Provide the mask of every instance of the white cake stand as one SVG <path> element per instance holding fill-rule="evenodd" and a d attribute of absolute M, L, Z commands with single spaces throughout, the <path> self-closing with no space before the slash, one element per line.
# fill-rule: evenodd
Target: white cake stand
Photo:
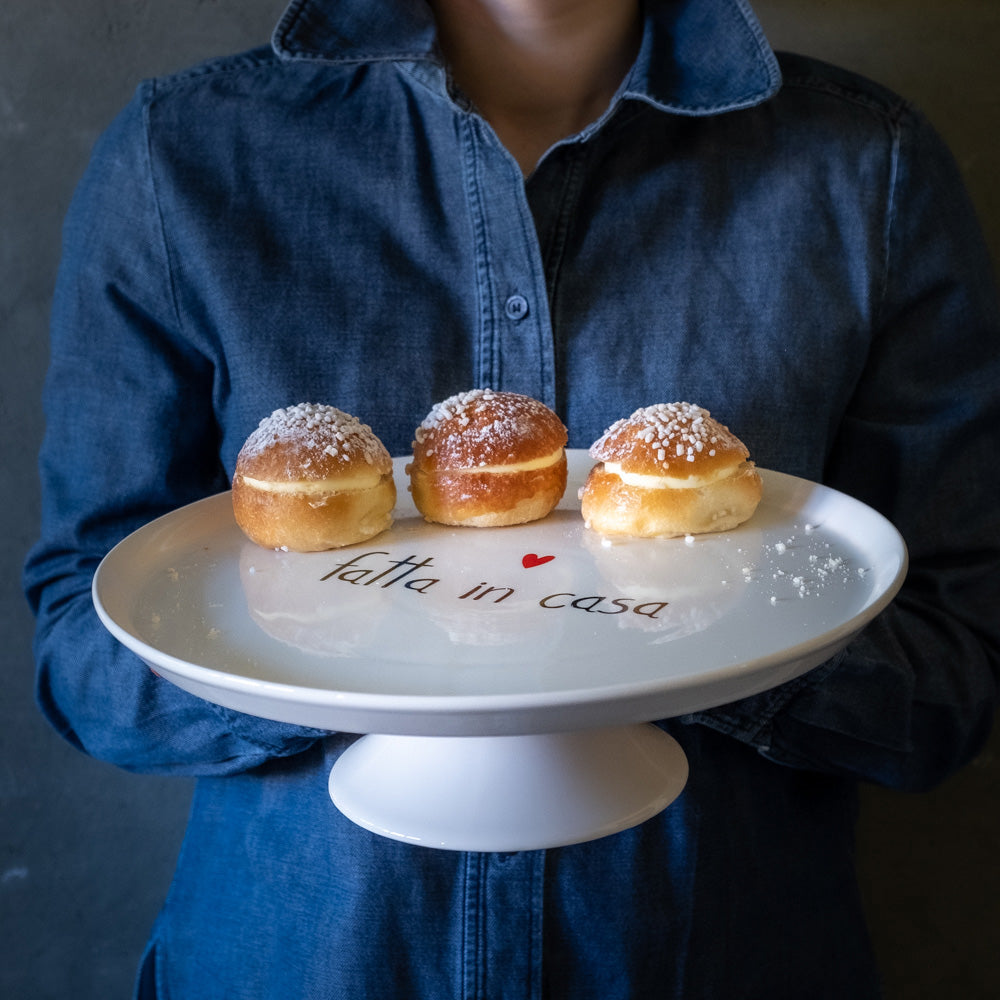
<path fill-rule="evenodd" d="M 330 775 L 330 794 L 340 810 L 365 828 L 402 841 L 449 849 L 507 851 L 566 845 L 624 830 L 664 809 L 684 788 L 688 764 L 677 742 L 650 722 L 723 704 L 779 685 L 826 661 L 889 603 L 906 575 L 906 550 L 898 533 L 880 514 L 834 490 L 765 469 L 763 502 L 752 519 L 732 532 L 677 539 L 606 541 L 583 527 L 576 494 L 591 463 L 584 452 L 570 452 L 570 483 L 560 508 L 541 522 L 501 529 L 455 529 L 424 523 L 410 503 L 402 460 L 395 461 L 399 501 L 394 528 L 368 542 L 333 552 L 306 554 L 264 550 L 247 541 L 234 522 L 228 492 L 171 512 L 129 536 L 106 557 L 94 578 L 93 595 L 98 614 L 110 632 L 164 678 L 214 703 L 269 719 L 364 735 L 342 754 Z"/>

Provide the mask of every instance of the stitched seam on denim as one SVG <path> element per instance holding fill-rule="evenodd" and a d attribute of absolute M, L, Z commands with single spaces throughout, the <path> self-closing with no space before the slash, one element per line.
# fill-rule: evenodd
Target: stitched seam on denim
<path fill-rule="evenodd" d="M 740 40 L 744 43 L 750 59 L 758 63 L 758 73 L 762 78 L 760 85 L 738 98 L 724 101 L 716 100 L 699 104 L 681 103 L 673 100 L 665 102 L 648 93 L 628 88 L 624 89 L 621 96 L 644 102 L 659 110 L 682 115 L 697 115 L 720 114 L 756 106 L 779 91 L 782 80 L 781 68 L 760 26 L 747 4 L 739 3 L 743 26 L 747 32 Z"/>
<path fill-rule="evenodd" d="M 315 739 L 327 734 L 324 730 L 312 730 L 312 735 L 296 735 L 291 742 L 275 742 L 245 735 L 232 726 L 233 721 L 241 717 L 242 713 L 211 702 L 207 702 L 208 707 L 214 711 L 230 728 L 230 732 L 242 743 L 265 751 L 273 756 L 282 757 L 290 756 L 302 750 Z M 300 727 L 306 732 L 310 732 L 309 727 Z"/>
<path fill-rule="evenodd" d="M 302 13 L 306 0 L 293 0 L 287 7 L 272 32 L 272 43 L 276 49 L 279 44 L 283 46 L 291 34 Z"/>
<path fill-rule="evenodd" d="M 647 94 L 631 91 L 625 93 L 622 97 L 643 102 L 663 112 L 686 115 L 701 115 L 722 114 L 734 111 L 746 109 L 757 106 L 770 97 L 772 93 L 770 87 L 753 92 L 738 100 L 725 103 L 687 104 L 673 103 L 664 103 Z"/>
<path fill-rule="evenodd" d="M 482 183 L 479 174 L 479 162 L 474 131 L 478 126 L 472 115 L 464 114 L 458 120 L 457 127 L 461 130 L 462 158 L 466 196 L 472 233 L 477 292 L 479 303 L 480 330 L 478 338 L 479 354 L 476 365 L 481 386 L 494 384 L 496 372 L 496 320 L 493 307 L 494 292 L 489 261 L 489 242 L 486 230 L 485 208 L 482 199 Z"/>
<path fill-rule="evenodd" d="M 167 980 L 167 972 L 165 959 L 166 955 L 166 942 L 163 936 L 157 933 L 153 946 L 153 958 L 154 962 L 153 971 L 157 1000 L 170 1000 L 172 993 Z"/>
<path fill-rule="evenodd" d="M 143 103 L 142 113 L 145 163 L 150 191 L 152 198 L 161 250 L 163 255 L 172 310 L 177 331 L 182 333 L 184 324 L 182 320 L 176 283 L 169 245 L 153 167 L 153 159 L 150 117 L 152 106 L 156 98 L 156 84 L 154 80 L 147 85 L 149 96 Z"/>
<path fill-rule="evenodd" d="M 566 152 L 570 160 L 560 195 L 553 240 L 543 265 L 547 277 L 551 282 L 551 298 L 554 306 L 557 295 L 556 291 L 569 236 L 574 218 L 573 210 L 576 206 L 582 183 L 584 161 L 590 150 L 590 144 L 581 143 Z"/>
<path fill-rule="evenodd" d="M 544 896 L 546 851 L 543 849 L 533 852 L 531 859 L 532 869 L 532 878 L 530 918 L 531 928 L 529 971 L 529 982 L 531 1000 L 543 997 L 544 981 Z"/>
<path fill-rule="evenodd" d="M 574 219 L 574 210 L 577 205 L 582 184 L 585 160 L 591 153 L 592 143 L 580 143 L 568 153 L 572 158 L 561 193 L 553 242 L 548 258 L 543 264 L 549 286 L 549 307 L 553 377 L 553 403 L 557 405 L 560 384 L 558 371 L 560 358 L 556 343 L 556 320 L 558 308 L 561 269 Z"/>
<path fill-rule="evenodd" d="M 744 31 L 738 40 L 746 52 L 748 60 L 757 63 L 758 75 L 762 77 L 760 85 L 737 99 L 724 102 L 716 101 L 699 104 L 686 104 L 672 101 L 664 103 L 648 94 L 627 89 L 622 96 L 642 100 L 659 109 L 681 114 L 692 114 L 701 115 L 739 110 L 757 105 L 775 92 L 781 81 L 781 72 L 774 54 L 756 17 L 747 3 L 737 2 Z"/>
<path fill-rule="evenodd" d="M 890 271 L 892 266 L 891 249 L 897 206 L 897 189 L 900 167 L 902 131 L 898 122 L 891 123 L 892 147 L 882 250 L 882 272 L 879 291 L 878 306 L 875 317 L 875 328 L 878 329 L 884 308 L 888 291 Z"/>
<path fill-rule="evenodd" d="M 872 113 L 887 129 L 890 137 L 889 174 L 882 245 L 882 267 L 878 290 L 878 303 L 872 329 L 877 329 L 888 290 L 892 233 L 896 210 L 896 198 L 901 152 L 901 142 L 904 119 L 912 117 L 915 111 L 912 104 L 887 92 L 885 100 L 880 100 L 874 95 L 864 93 L 813 75 L 804 75 L 787 79 L 785 87 L 824 93 L 862 108 Z"/>
<path fill-rule="evenodd" d="M 461 994 L 462 1000 L 481 1000 L 484 994 L 483 990 L 485 973 L 485 942 L 484 938 L 485 916 L 485 867 L 486 855 L 474 852 L 465 852 L 465 882 L 463 896 L 463 932 Z"/>
<path fill-rule="evenodd" d="M 549 397 L 542 400 L 548 405 L 554 404 L 555 384 L 554 359 L 554 339 L 548 299 L 544 261 L 541 258 L 541 248 L 537 231 L 527 198 L 525 186 L 522 181 L 518 195 L 520 207 L 519 218 L 522 233 L 521 246 L 532 247 L 531 256 L 538 263 L 538 267 L 530 267 L 535 288 L 535 301 L 534 309 L 539 341 L 539 385 L 547 387 L 547 391 L 541 395 Z M 548 319 L 547 325 L 540 322 L 543 307 Z M 541 288 L 537 288 L 539 271 L 541 275 Z M 541 342 L 547 333 L 547 343 Z"/>
<path fill-rule="evenodd" d="M 737 4 L 742 15 L 742 20 L 751 44 L 746 46 L 747 51 L 754 60 L 758 62 L 758 68 L 764 79 L 759 90 L 758 94 L 771 92 L 780 79 L 780 68 L 773 52 L 756 17 L 753 13 L 748 3 L 738 0 Z"/>
<path fill-rule="evenodd" d="M 344 65 L 348 66 L 360 64 L 389 63 L 409 63 L 430 62 L 439 66 L 438 60 L 432 54 L 425 51 L 419 51 L 413 52 L 402 51 L 389 53 L 359 53 L 348 56 L 332 56 L 320 53 L 296 53 L 281 57 L 282 62 L 299 62 L 334 65 Z"/>
<path fill-rule="evenodd" d="M 174 261 L 155 177 L 151 117 L 154 106 L 160 97 L 158 83 L 154 79 L 145 85 L 149 91 L 149 98 L 143 104 L 143 120 L 146 166 L 156 214 L 158 233 L 165 264 L 171 304 L 177 334 L 185 337 L 193 347 L 194 342 L 185 331 L 186 325 L 180 303 L 180 297 Z M 224 355 L 219 344 L 214 343 L 215 360 L 207 352 L 202 355 L 208 365 L 213 368 L 212 379 L 218 387 L 220 379 L 228 378 L 228 371 L 220 369 L 219 359 Z"/>
<path fill-rule="evenodd" d="M 877 96 L 853 89 L 818 76 L 804 75 L 784 79 L 783 89 L 798 89 L 821 92 L 867 109 L 888 122 L 891 127 L 897 127 L 901 119 L 914 111 L 910 103 L 901 98 L 891 99 L 887 93 L 886 100 L 880 100 Z"/>
<path fill-rule="evenodd" d="M 728 710 L 728 705 L 702 712 L 691 713 L 681 717 L 680 721 L 687 723 L 699 723 L 717 731 L 744 741 L 762 752 L 771 750 L 774 719 L 780 713 L 789 709 L 799 695 L 822 687 L 831 673 L 835 671 L 847 656 L 846 650 L 842 650 L 814 669 L 767 692 L 752 697 L 756 699 L 757 714 L 752 720 L 744 717 L 739 711 L 733 712 Z"/>
<path fill-rule="evenodd" d="M 457 109 L 461 112 L 471 110 L 453 95 L 446 76 L 444 91 L 440 90 L 435 86 L 436 80 L 432 80 L 430 74 L 426 74 L 420 71 L 427 68 L 421 61 L 407 60 L 400 60 L 389 63 L 404 78 L 407 86 L 415 85 L 432 99 L 443 103 L 451 110 Z M 431 66 L 438 70 L 442 68 L 437 64 L 432 62 Z"/>
<path fill-rule="evenodd" d="M 754 42 L 756 51 L 771 63 L 773 68 L 775 62 L 773 52 L 760 23 L 750 4 L 744 0 L 737 0 L 737 4 L 743 17 L 743 23 Z"/>
<path fill-rule="evenodd" d="M 155 84 L 159 93 L 164 93 L 170 88 L 200 81 L 205 78 L 232 75 L 244 72 L 252 72 L 260 70 L 272 71 L 281 69 L 281 63 L 269 49 L 259 48 L 236 55 L 215 60 L 210 60 L 186 69 L 156 77 L 145 82 Z"/>
<path fill-rule="evenodd" d="M 285 61 L 297 61 L 353 64 L 363 62 L 381 62 L 434 60 L 434 53 L 426 50 L 411 52 L 404 50 L 389 52 L 374 52 L 370 53 L 354 50 L 350 56 L 333 55 L 321 52 L 289 52 L 288 44 L 295 31 L 308 0 L 292 0 L 272 33 L 272 43 L 276 51 L 280 48 L 279 58 Z"/>
<path fill-rule="evenodd" d="M 463 856 L 463 867 L 461 929 L 461 945 L 459 951 L 459 1000 L 468 1000 L 468 989 L 469 959 L 468 950 L 470 946 L 469 938 L 470 902 L 469 898 L 470 886 L 470 871 L 471 855 L 466 852 Z"/>

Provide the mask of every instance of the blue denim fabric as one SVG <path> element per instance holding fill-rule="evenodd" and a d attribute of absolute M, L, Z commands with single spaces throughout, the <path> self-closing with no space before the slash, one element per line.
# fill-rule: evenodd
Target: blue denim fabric
<path fill-rule="evenodd" d="M 526 182 L 487 124 L 453 90 L 435 54 L 433 25 L 423 5 L 299 0 L 287 10 L 271 46 L 146 83 L 100 141 L 66 222 L 64 258 L 54 304 L 43 477 L 43 533 L 24 570 L 27 593 L 37 614 L 38 698 L 53 726 L 81 749 L 135 771 L 199 775 L 188 836 L 140 978 L 145 991 L 175 1000 L 357 998 L 864 998 L 878 995 L 851 863 L 856 780 L 925 788 L 967 761 L 986 738 L 996 699 L 1000 574 L 1000 331 L 989 263 L 951 158 L 918 112 L 881 87 L 812 60 L 772 54 L 745 3 L 729 0 L 648 3 L 642 52 L 608 112 L 588 130 L 553 147 Z M 586 447 L 615 419 L 651 402 L 687 399 L 708 407 L 740 434 L 760 465 L 826 482 L 883 510 L 906 536 L 913 567 L 901 597 L 848 650 L 799 681 L 736 704 L 665 723 L 691 759 L 691 783 L 673 807 L 633 830 L 574 848 L 507 855 L 437 852 L 378 838 L 344 820 L 325 795 L 329 766 L 353 737 L 273 723 L 209 705 L 154 677 L 99 626 L 88 593 L 95 565 L 116 541 L 155 515 L 227 486 L 240 445 L 264 414 L 297 401 L 331 402 L 369 422 L 394 454 L 408 453 L 414 428 L 436 400 L 479 384 L 528 393 L 553 406 L 569 426 L 571 447 Z"/>

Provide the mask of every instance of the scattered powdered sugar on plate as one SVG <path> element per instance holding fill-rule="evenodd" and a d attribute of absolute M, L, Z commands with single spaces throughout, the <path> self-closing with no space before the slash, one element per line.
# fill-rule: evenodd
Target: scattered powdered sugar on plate
<path fill-rule="evenodd" d="M 832 588 L 849 586 L 864 578 L 870 571 L 870 567 L 858 564 L 823 537 L 820 525 L 806 524 L 801 527 L 793 524 L 792 531 L 784 538 L 764 545 L 755 561 L 740 567 L 744 584 L 757 583 L 768 592 L 768 601 L 772 605 L 791 598 L 805 599 L 819 597 Z"/>

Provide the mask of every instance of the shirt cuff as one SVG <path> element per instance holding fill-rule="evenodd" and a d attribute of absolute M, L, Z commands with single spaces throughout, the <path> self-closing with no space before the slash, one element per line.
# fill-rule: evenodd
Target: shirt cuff
<path fill-rule="evenodd" d="M 772 742 L 775 718 L 800 694 L 821 686 L 834 671 L 845 654 L 841 652 L 829 660 L 799 677 L 756 695 L 714 708 L 680 716 L 678 722 L 702 725 L 743 742 L 769 757 L 774 757 Z"/>
<path fill-rule="evenodd" d="M 314 742 L 330 735 L 330 731 L 262 718 L 207 702 L 224 723 L 228 731 L 244 742 L 274 757 L 286 757 L 302 752 Z"/>

